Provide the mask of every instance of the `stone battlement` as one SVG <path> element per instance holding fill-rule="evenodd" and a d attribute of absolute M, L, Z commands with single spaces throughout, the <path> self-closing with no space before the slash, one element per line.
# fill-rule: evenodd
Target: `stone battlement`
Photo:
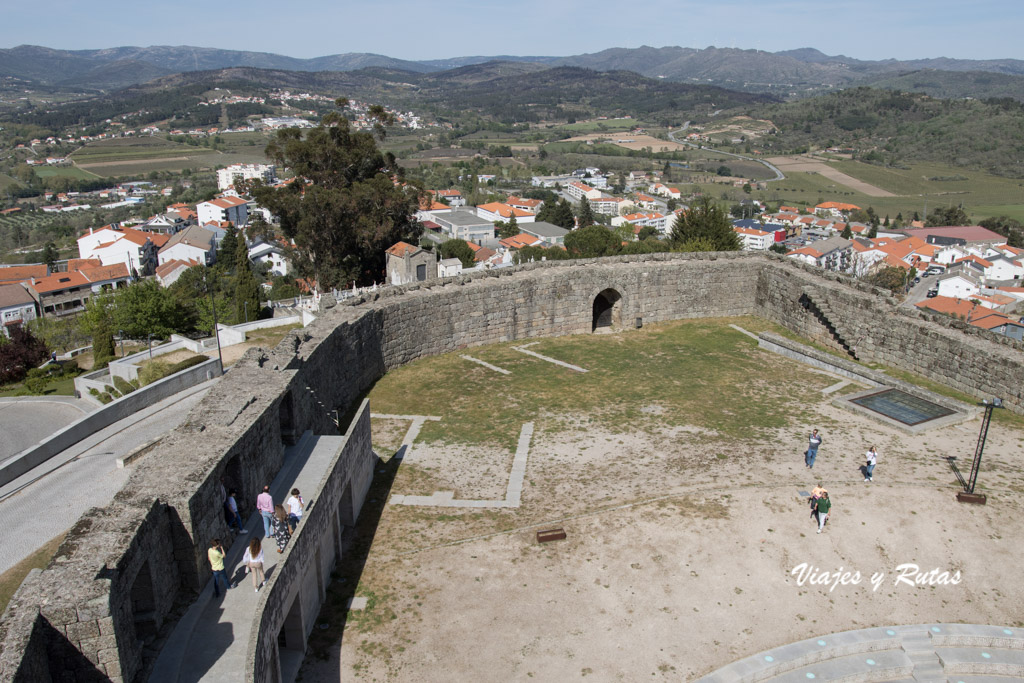
<path fill-rule="evenodd" d="M 1000 396 L 1011 411 L 1024 413 L 1024 348 L 1018 343 L 935 315 L 898 308 L 890 295 L 872 287 L 771 254 L 721 253 L 717 254 L 660 254 L 531 264 L 387 290 L 334 305 L 309 327 L 291 332 L 275 349 L 250 349 L 177 429 L 135 466 L 128 483 L 108 506 L 88 511 L 73 528 L 46 570 L 29 575 L 0 621 L 0 682 L 107 679 L 134 682 L 145 678 L 165 634 L 210 577 L 205 553 L 210 537 L 229 537 L 220 504 L 219 481 L 225 474 L 241 492 L 240 508 L 250 511 L 256 494 L 280 469 L 285 448 L 307 430 L 323 435 L 338 434 L 333 415 L 349 412 L 365 391 L 386 372 L 419 358 L 503 341 L 592 332 L 598 317 L 618 328 L 685 318 L 756 315 L 775 322 L 808 339 L 855 358 L 911 371 L 977 397 Z"/>

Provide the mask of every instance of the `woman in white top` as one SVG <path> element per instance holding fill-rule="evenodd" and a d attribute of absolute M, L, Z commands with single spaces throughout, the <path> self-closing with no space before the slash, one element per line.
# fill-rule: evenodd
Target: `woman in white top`
<path fill-rule="evenodd" d="M 290 531 L 294 533 L 294 531 L 302 517 L 304 509 L 304 501 L 297 488 L 291 489 L 291 496 L 284 502 L 288 510 L 288 522 Z"/>
<path fill-rule="evenodd" d="M 875 447 L 873 444 L 866 454 L 865 481 L 869 482 L 873 480 L 873 471 L 876 465 L 877 459 L 877 452 Z"/>
<path fill-rule="evenodd" d="M 265 578 L 263 566 L 264 560 L 264 554 L 261 545 L 261 538 L 254 537 L 245 551 L 243 558 L 243 562 L 247 567 L 252 576 L 253 583 L 256 593 L 265 584 Z"/>

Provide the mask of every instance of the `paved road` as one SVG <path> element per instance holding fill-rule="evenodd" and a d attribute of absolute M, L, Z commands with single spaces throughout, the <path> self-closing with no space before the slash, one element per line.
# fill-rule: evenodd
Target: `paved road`
<path fill-rule="evenodd" d="M 69 529 L 88 508 L 108 504 L 127 480 L 130 470 L 116 468 L 116 460 L 136 447 L 160 436 L 182 423 L 190 410 L 206 393 L 212 384 L 208 382 L 170 397 L 96 433 L 37 468 L 0 489 L 0 546 L 5 550 L 0 555 L 0 572 L 5 571 L 48 541 Z"/>
<path fill-rule="evenodd" d="M 3 435 L 0 445 L 0 462 L 46 438 L 71 423 L 81 418 L 96 408 L 94 404 L 84 400 L 65 396 L 51 397 L 14 397 L 0 399 L 0 431 Z"/>
<path fill-rule="evenodd" d="M 914 308 L 917 303 L 926 300 L 927 291 L 937 285 L 937 279 L 934 275 L 927 277 L 921 277 L 921 281 L 917 284 L 912 286 L 901 306 L 908 308 Z"/>

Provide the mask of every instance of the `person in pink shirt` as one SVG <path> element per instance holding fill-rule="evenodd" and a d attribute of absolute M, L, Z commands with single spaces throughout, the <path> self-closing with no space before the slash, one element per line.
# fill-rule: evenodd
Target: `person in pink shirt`
<path fill-rule="evenodd" d="M 274 511 L 274 504 L 273 499 L 269 491 L 269 486 L 264 486 L 263 491 L 257 497 L 256 502 L 256 506 L 263 520 L 265 533 L 263 537 L 269 537 L 271 530 L 271 522 Z"/>

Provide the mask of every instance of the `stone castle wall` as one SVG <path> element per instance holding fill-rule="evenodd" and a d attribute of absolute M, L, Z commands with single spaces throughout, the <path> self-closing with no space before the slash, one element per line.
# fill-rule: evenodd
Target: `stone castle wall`
<path fill-rule="evenodd" d="M 620 327 L 684 318 L 756 314 L 829 347 L 842 348 L 834 333 L 823 327 L 820 314 L 834 322 L 840 336 L 862 359 L 908 369 L 976 396 L 1000 395 L 1013 411 L 1024 412 L 1022 347 L 987 333 L 897 307 L 877 290 L 767 254 L 659 254 L 584 261 L 539 263 L 395 289 L 333 307 L 310 327 L 292 332 L 273 350 L 251 349 L 191 412 L 187 420 L 136 466 L 128 483 L 109 506 L 89 511 L 67 537 L 50 566 L 26 580 L 0 622 L 0 682 L 81 679 L 141 680 L 166 630 L 210 576 L 205 551 L 211 538 L 229 536 L 220 505 L 220 477 L 226 475 L 241 492 L 240 507 L 250 513 L 256 494 L 280 469 L 285 446 L 304 432 L 336 434 L 334 417 L 345 414 L 383 373 L 416 359 L 472 346 L 527 338 L 591 332 L 594 297 L 611 288 L 620 295 L 613 317 Z"/>

